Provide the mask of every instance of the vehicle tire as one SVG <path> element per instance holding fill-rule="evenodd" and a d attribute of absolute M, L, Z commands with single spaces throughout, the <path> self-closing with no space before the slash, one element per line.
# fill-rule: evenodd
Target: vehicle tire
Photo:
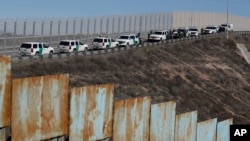
<path fill-rule="evenodd" d="M 76 49 L 74 49 L 73 52 L 73 54 L 76 54 Z"/>
<path fill-rule="evenodd" d="M 116 47 L 120 46 L 118 45 L 120 44 L 116 44 Z"/>
<path fill-rule="evenodd" d="M 105 48 L 105 49 L 109 48 L 107 44 Z"/>
<path fill-rule="evenodd" d="M 39 56 L 39 52 L 37 52 L 36 51 L 35 56 Z"/>
<path fill-rule="evenodd" d="M 53 55 L 53 51 L 50 51 L 49 54 L 49 56 L 52 56 Z"/>

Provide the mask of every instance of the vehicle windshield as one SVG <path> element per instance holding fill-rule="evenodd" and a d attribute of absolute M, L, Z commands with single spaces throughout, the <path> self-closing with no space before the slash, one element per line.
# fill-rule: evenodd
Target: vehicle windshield
<path fill-rule="evenodd" d="M 216 29 L 216 27 L 206 27 L 206 29 Z"/>
<path fill-rule="evenodd" d="M 120 36 L 119 40 L 120 39 L 129 39 L 129 36 Z"/>
<path fill-rule="evenodd" d="M 198 31 L 198 29 L 188 29 L 191 31 Z"/>
<path fill-rule="evenodd" d="M 69 42 L 63 41 L 61 41 L 59 45 L 61 45 L 68 46 L 69 44 Z"/>
<path fill-rule="evenodd" d="M 22 43 L 21 48 L 31 48 L 31 44 L 23 44 Z"/>
<path fill-rule="evenodd" d="M 96 38 L 96 40 L 95 38 L 93 42 L 103 42 L 103 39 L 100 39 Z"/>
<path fill-rule="evenodd" d="M 154 34 L 158 35 L 162 35 L 162 32 L 154 32 Z"/>
<path fill-rule="evenodd" d="M 227 27 L 227 25 L 225 24 L 223 24 L 220 26 Z"/>

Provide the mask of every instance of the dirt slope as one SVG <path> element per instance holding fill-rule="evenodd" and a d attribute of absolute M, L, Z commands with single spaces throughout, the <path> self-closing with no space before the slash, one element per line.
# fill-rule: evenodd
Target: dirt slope
<path fill-rule="evenodd" d="M 227 40 L 223 38 L 215 38 L 192 41 L 172 44 L 168 44 L 157 47 L 151 47 L 139 49 L 135 49 L 124 52 L 105 55 L 100 55 L 92 57 L 79 57 L 68 60 L 33 62 L 13 63 L 12 70 L 12 74 L 14 78 L 42 75 L 61 73 L 70 73 L 70 83 L 71 87 L 105 83 L 115 83 L 115 99 L 121 99 L 142 96 L 152 96 L 153 103 L 163 102 L 170 100 L 177 100 L 177 113 L 187 112 L 194 110 L 198 110 L 198 121 L 205 120 L 212 118 L 218 118 L 218 120 L 223 120 L 229 118 L 234 118 L 234 123 L 250 124 L 250 67 L 245 61 L 239 51 L 236 47 L 235 42 L 250 44 L 250 36 L 237 36 Z"/>

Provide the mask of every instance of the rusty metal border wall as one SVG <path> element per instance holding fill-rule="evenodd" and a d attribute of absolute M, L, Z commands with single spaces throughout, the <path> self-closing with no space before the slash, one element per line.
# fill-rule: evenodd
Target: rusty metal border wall
<path fill-rule="evenodd" d="M 69 78 L 69 74 L 60 74 L 56 75 L 24 78 L 18 79 L 14 79 L 12 83 L 12 105 L 11 130 L 12 140 L 16 141 L 21 140 L 42 140 L 64 135 L 68 134 L 68 105 L 69 107 L 68 100 Z"/>
<path fill-rule="evenodd" d="M 10 126 L 11 106 L 11 57 L 9 56 L 0 56 L 0 128 L 8 126 Z"/>
<path fill-rule="evenodd" d="M 112 139 L 115 141 L 148 141 L 149 139 L 149 130 L 150 110 L 151 98 L 149 97 L 141 97 L 143 98 L 138 98 L 123 100 L 119 100 L 114 102 L 114 112 L 113 131 L 113 135 Z"/>
<path fill-rule="evenodd" d="M 70 123 L 69 140 L 75 141 L 79 141 L 83 139 L 88 141 L 92 141 L 107 138 L 112 136 L 112 128 L 113 106 L 113 100 L 114 84 L 107 84 L 105 85 L 96 85 L 83 87 L 73 88 L 71 89 L 70 102 Z"/>
<path fill-rule="evenodd" d="M 142 97 L 124 100 L 113 101 L 114 84 L 109 84 L 97 85 L 75 88 L 71 88 L 71 94 L 69 95 L 69 74 L 61 74 L 49 76 L 44 76 L 15 79 L 11 82 L 10 73 L 11 63 L 11 57 L 0 56 L 0 69 L 6 68 L 0 79 L 7 83 L 1 83 L 2 87 L 7 85 L 11 90 L 12 83 L 12 99 L 6 99 L 0 96 L 0 101 L 6 100 L 10 102 L 10 106 L 1 106 L 0 108 L 5 108 L 12 113 L 12 117 L 6 117 L 7 123 L 0 128 L 0 140 L 6 140 L 10 134 L 13 141 L 20 140 L 65 140 L 65 136 L 69 136 L 69 140 L 108 140 L 112 138 L 114 140 L 125 141 L 129 140 L 134 141 L 140 140 L 147 141 L 165 140 L 174 141 L 178 141 L 184 139 L 189 141 L 202 140 L 206 137 L 206 141 L 229 141 L 229 133 L 230 125 L 233 124 L 233 119 L 228 119 L 217 123 L 217 119 L 212 119 L 197 123 L 197 116 L 198 112 L 196 111 L 175 115 L 176 103 L 177 102 L 173 101 L 151 105 L 151 97 Z M 93 132 L 86 132 L 93 126 Z M 5 92 L 5 94 L 10 95 L 10 90 Z M 3 94 L 3 89 L 1 89 L 0 94 Z M 8 128 L 11 124 L 11 130 Z"/>

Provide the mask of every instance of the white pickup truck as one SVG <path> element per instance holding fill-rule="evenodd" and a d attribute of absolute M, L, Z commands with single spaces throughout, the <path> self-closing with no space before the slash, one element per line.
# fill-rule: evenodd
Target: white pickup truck
<path fill-rule="evenodd" d="M 126 35 L 123 35 L 121 36 L 117 39 L 115 40 L 118 41 L 119 45 L 120 46 L 121 46 L 136 45 L 140 43 L 140 41 L 139 36 L 138 38 L 136 34 L 130 34 Z"/>

